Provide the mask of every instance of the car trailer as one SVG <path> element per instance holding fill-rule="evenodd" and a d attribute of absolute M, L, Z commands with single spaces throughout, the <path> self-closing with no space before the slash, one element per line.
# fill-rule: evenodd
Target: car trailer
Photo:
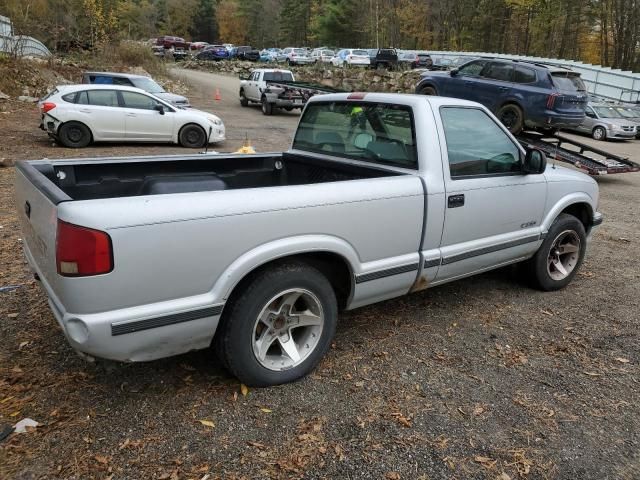
<path fill-rule="evenodd" d="M 536 148 L 544 152 L 548 158 L 571 164 L 575 167 L 591 175 L 601 175 L 632 172 L 640 171 L 640 165 L 626 158 L 573 140 L 560 135 L 547 135 L 525 132 L 517 136 L 518 141 L 525 147 Z M 574 148 L 564 148 L 569 146 Z"/>

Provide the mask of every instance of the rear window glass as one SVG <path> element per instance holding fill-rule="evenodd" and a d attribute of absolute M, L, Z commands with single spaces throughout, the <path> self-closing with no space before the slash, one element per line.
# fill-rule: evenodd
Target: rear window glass
<path fill-rule="evenodd" d="M 306 56 L 307 51 L 303 49 L 294 49 L 294 52 L 297 54 L 305 54 Z"/>
<path fill-rule="evenodd" d="M 379 52 L 380 55 L 396 55 L 396 53 L 394 50 L 388 49 L 381 49 Z"/>
<path fill-rule="evenodd" d="M 291 73 L 287 72 L 265 72 L 263 78 L 266 81 L 293 81 L 293 77 Z"/>
<path fill-rule="evenodd" d="M 552 72 L 552 77 L 554 85 L 558 88 L 558 90 L 570 92 L 581 91 L 586 91 L 585 85 L 579 75 L 571 72 Z"/>
<path fill-rule="evenodd" d="M 306 108 L 300 122 L 293 144 L 294 149 L 309 151 L 335 156 L 407 168 L 417 168 L 417 158 L 412 111 L 409 106 L 363 102 L 323 102 L 309 104 Z"/>
<path fill-rule="evenodd" d="M 352 53 L 352 55 L 364 56 L 368 56 L 368 53 L 364 50 L 353 50 Z"/>
<path fill-rule="evenodd" d="M 522 84 L 530 83 L 534 83 L 537 79 L 535 71 L 532 69 L 520 66 L 515 66 L 515 72 L 514 81 L 517 83 L 524 83 Z"/>

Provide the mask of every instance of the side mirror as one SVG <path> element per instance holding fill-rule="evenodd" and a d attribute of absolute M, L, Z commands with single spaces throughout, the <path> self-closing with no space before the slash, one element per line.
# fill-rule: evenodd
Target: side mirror
<path fill-rule="evenodd" d="M 526 174 L 541 174 L 545 171 L 547 162 L 545 153 L 538 149 L 528 149 L 526 153 L 523 165 L 523 172 Z"/>
<path fill-rule="evenodd" d="M 373 139 L 373 138 L 370 134 L 366 133 L 361 133 L 357 135 L 356 135 L 354 139 L 354 146 L 359 149 L 365 149 L 368 145 Z"/>
<path fill-rule="evenodd" d="M 157 112 L 161 115 L 164 115 L 165 113 L 164 106 L 159 104 L 154 106 L 154 110 L 159 111 Z"/>
<path fill-rule="evenodd" d="M 456 68 L 455 68 L 450 71 L 450 76 L 453 77 L 457 76 L 459 72 L 460 71 Z"/>

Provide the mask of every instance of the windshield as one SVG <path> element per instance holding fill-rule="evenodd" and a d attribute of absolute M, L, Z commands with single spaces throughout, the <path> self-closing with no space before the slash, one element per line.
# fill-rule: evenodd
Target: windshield
<path fill-rule="evenodd" d="M 294 81 L 292 73 L 288 72 L 265 72 L 263 77 L 265 81 Z"/>
<path fill-rule="evenodd" d="M 149 93 L 163 93 L 166 91 L 162 87 L 153 80 L 149 78 L 137 78 L 132 80 L 136 87 L 144 90 Z"/>
<path fill-rule="evenodd" d="M 586 91 L 585 85 L 580 77 L 580 75 L 572 72 L 553 72 L 552 74 L 553 82 L 557 88 L 561 91 L 571 92 L 582 91 Z"/>
<path fill-rule="evenodd" d="M 303 49 L 294 49 L 294 52 L 297 54 L 302 55 L 306 55 L 307 53 L 307 51 Z"/>
<path fill-rule="evenodd" d="M 352 55 L 359 56 L 368 56 L 368 53 L 364 50 L 353 50 L 352 53 Z"/>
<path fill-rule="evenodd" d="M 616 108 L 612 107 L 593 107 L 593 108 L 599 117 L 606 118 L 623 118 L 623 115 L 620 114 Z"/>
<path fill-rule="evenodd" d="M 631 109 L 620 107 L 619 106 L 616 110 L 620 113 L 622 117 L 627 118 L 635 118 L 639 117 L 639 114 Z"/>
<path fill-rule="evenodd" d="M 407 168 L 417 168 L 417 157 L 412 112 L 410 107 L 402 105 L 339 101 L 333 102 L 312 103 L 307 106 L 301 119 L 293 144 L 294 149 L 309 151 L 340 157 Z"/>

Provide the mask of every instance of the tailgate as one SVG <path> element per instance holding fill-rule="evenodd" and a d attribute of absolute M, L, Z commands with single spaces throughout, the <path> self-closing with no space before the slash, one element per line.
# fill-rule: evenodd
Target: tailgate
<path fill-rule="evenodd" d="M 50 174 L 53 175 L 53 169 L 50 164 L 44 163 L 39 164 L 37 168 L 29 162 L 17 162 L 16 168 L 15 195 L 17 212 L 23 234 L 25 253 L 32 267 L 54 291 L 57 283 L 57 274 L 55 261 L 57 218 L 57 203 L 72 199 L 63 192 L 42 172 L 50 169 Z"/>

